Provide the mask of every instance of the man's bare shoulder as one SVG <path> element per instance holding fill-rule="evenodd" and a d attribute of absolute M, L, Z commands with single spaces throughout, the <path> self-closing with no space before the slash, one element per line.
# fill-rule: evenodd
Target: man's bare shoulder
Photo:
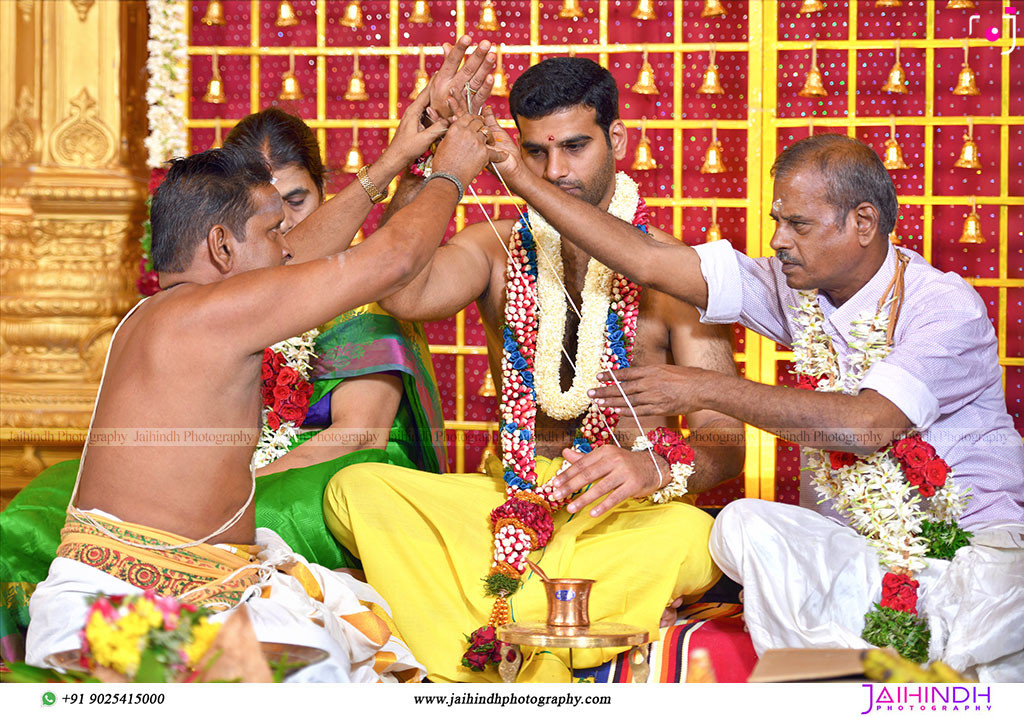
<path fill-rule="evenodd" d="M 656 227 L 652 227 L 648 226 L 648 232 L 651 237 L 660 243 L 679 246 L 685 246 L 684 243 L 672 235 Z"/>
<path fill-rule="evenodd" d="M 484 252 L 489 256 L 494 256 L 495 254 L 506 255 L 501 246 L 507 244 L 510 234 L 516 222 L 510 219 L 506 220 L 501 219 L 490 222 L 486 220 L 466 226 L 463 230 L 454 235 L 447 245 L 457 245 Z"/>

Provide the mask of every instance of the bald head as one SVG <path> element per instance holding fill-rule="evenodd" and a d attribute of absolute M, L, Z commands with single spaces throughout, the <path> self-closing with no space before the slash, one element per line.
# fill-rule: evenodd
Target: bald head
<path fill-rule="evenodd" d="M 866 144 L 844 135 L 823 134 L 809 137 L 794 144 L 781 153 L 772 167 L 773 178 L 781 179 L 800 169 L 813 169 L 819 172 L 825 182 L 825 199 L 836 211 L 835 222 L 839 224 L 843 223 L 849 213 L 862 203 L 874 205 L 878 213 L 878 230 L 881 237 L 886 238 L 895 226 L 898 210 L 896 190 L 889 174 L 878 155 Z"/>

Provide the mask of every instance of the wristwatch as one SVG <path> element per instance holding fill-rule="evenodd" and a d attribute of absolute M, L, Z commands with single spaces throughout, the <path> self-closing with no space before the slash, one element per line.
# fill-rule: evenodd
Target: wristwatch
<path fill-rule="evenodd" d="M 368 165 L 363 165 L 357 172 L 356 176 L 361 185 L 367 193 L 372 203 L 376 204 L 386 199 L 388 195 L 388 191 L 387 187 L 382 193 L 370 179 L 368 175 Z"/>

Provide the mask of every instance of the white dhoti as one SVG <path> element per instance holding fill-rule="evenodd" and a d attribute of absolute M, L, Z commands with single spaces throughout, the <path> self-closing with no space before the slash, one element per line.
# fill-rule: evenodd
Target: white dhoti
<path fill-rule="evenodd" d="M 745 498 L 725 506 L 716 520 L 710 536 L 711 555 L 724 573 L 743 586 L 744 617 L 758 656 L 768 649 L 791 647 L 818 648 L 869 648 L 861 636 L 866 614 L 881 597 L 882 570 L 874 549 L 852 529 L 803 507 Z M 927 558 L 927 567 L 914 575 L 919 582 L 918 611 L 927 618 L 931 636 L 929 660 L 942 660 L 955 669 L 985 681 L 1024 681 L 1024 525 L 1010 524 L 976 529 L 969 545 L 958 550 L 952 561 Z"/>
<path fill-rule="evenodd" d="M 261 641 L 301 645 L 326 650 L 329 658 L 294 673 L 287 682 L 375 682 L 420 681 L 427 673 L 392 630 L 391 611 L 382 597 L 372 587 L 346 574 L 330 571 L 291 551 L 281 538 L 270 529 L 258 528 L 255 540 L 260 547 L 259 582 L 246 590 L 238 604 L 245 604 L 257 638 Z M 37 587 L 29 603 L 30 623 L 26 643 L 26 662 L 47 668 L 46 658 L 53 653 L 80 647 L 80 636 L 89 608 L 85 599 L 100 592 L 110 595 L 139 594 L 143 589 L 76 560 L 58 557 L 52 562 L 47 579 Z M 316 585 L 305 585 L 276 567 L 301 562 Z M 224 621 L 236 606 L 210 617 L 215 622 Z M 309 596 L 309 591 L 320 593 L 317 600 Z M 261 596 L 269 586 L 269 596 Z"/>

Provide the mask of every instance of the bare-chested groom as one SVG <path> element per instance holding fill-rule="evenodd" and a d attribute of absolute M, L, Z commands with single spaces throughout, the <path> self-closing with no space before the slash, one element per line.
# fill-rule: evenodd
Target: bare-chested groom
<path fill-rule="evenodd" d="M 488 475 L 436 475 L 369 463 L 337 473 L 325 495 L 325 519 L 335 536 L 362 561 L 368 580 L 391 603 L 398 626 L 434 681 L 498 681 L 486 628 L 508 620 L 544 620 L 546 599 L 538 577 L 524 565 L 527 553 L 549 576 L 598 579 L 590 603 L 590 619 L 636 624 L 656 634 L 664 611 L 677 598 L 699 596 L 720 576 L 706 548 L 712 521 L 687 495 L 709 489 L 741 471 L 744 453 L 742 424 L 711 411 L 686 414 L 695 461 L 675 428 L 675 415 L 645 420 L 641 431 L 631 419 L 623 419 L 615 431 L 622 448 L 613 445 L 608 434 L 615 418 L 604 414 L 586 397 L 600 368 L 610 365 L 675 363 L 736 375 L 727 330 L 702 325 L 694 308 L 656 291 L 643 291 L 559 238 L 543 219 L 531 212 L 528 225 L 510 221 L 470 226 L 442 247 L 415 280 L 381 304 L 399 318 L 421 321 L 445 318 L 476 301 L 485 327 L 491 369 L 502 396 L 500 419 L 504 465 L 494 458 Z M 647 226 L 647 213 L 633 180 L 614 169 L 626 150 L 626 128 L 618 116 L 618 92 L 610 72 L 583 58 L 553 58 L 528 69 L 511 89 L 510 108 L 520 131 L 522 158 L 529 170 L 567 192 L 631 223 Z M 575 460 L 592 447 L 603 469 L 591 488 L 561 510 L 544 485 L 566 459 Z M 526 652 L 520 681 L 565 681 L 570 678 L 566 650 Z M 621 650 L 574 650 L 573 666 L 593 667 Z M 630 452 L 629 448 L 643 431 L 655 445 L 653 451 Z M 661 241 L 676 241 L 654 228 L 646 229 Z M 469 651 L 465 636 L 481 627 Z M 424 182 L 420 179 L 401 188 L 411 193 Z M 662 503 L 637 502 L 655 492 Z M 563 280 L 581 321 L 561 290 Z"/>
<path fill-rule="evenodd" d="M 261 361 L 265 347 L 299 334 L 351 308 L 375 301 L 410 283 L 437 246 L 463 192 L 489 158 L 482 119 L 471 114 L 421 130 L 419 120 L 431 93 L 425 93 L 406 113 L 387 152 L 355 182 L 285 237 L 278 231 L 285 216 L 269 170 L 257 153 L 231 146 L 174 161 L 152 204 L 153 254 L 163 291 L 134 307 L 112 339 L 87 447 L 56 560 L 31 599 L 27 660 L 42 665 L 48 655 L 79 646 L 89 594 L 136 594 L 146 589 L 218 610 L 245 603 L 259 640 L 311 645 L 328 651 L 330 658 L 297 673 L 298 680 L 353 681 L 419 679 L 424 672 L 380 616 L 387 606 L 367 584 L 306 562 L 271 531 L 254 526 L 252 458 L 261 420 Z M 362 244 L 342 252 L 389 180 L 446 132 L 434 157 L 437 170 L 418 197 Z M 196 445 L 145 444 L 147 434 L 191 431 L 215 437 Z M 484 47 L 465 65 L 481 88 L 492 61 Z M 447 78 L 462 87 L 468 78 L 455 71 L 470 40 L 463 38 L 446 63 Z M 118 432 L 138 437 L 124 445 L 105 445 L 97 438 Z"/>

